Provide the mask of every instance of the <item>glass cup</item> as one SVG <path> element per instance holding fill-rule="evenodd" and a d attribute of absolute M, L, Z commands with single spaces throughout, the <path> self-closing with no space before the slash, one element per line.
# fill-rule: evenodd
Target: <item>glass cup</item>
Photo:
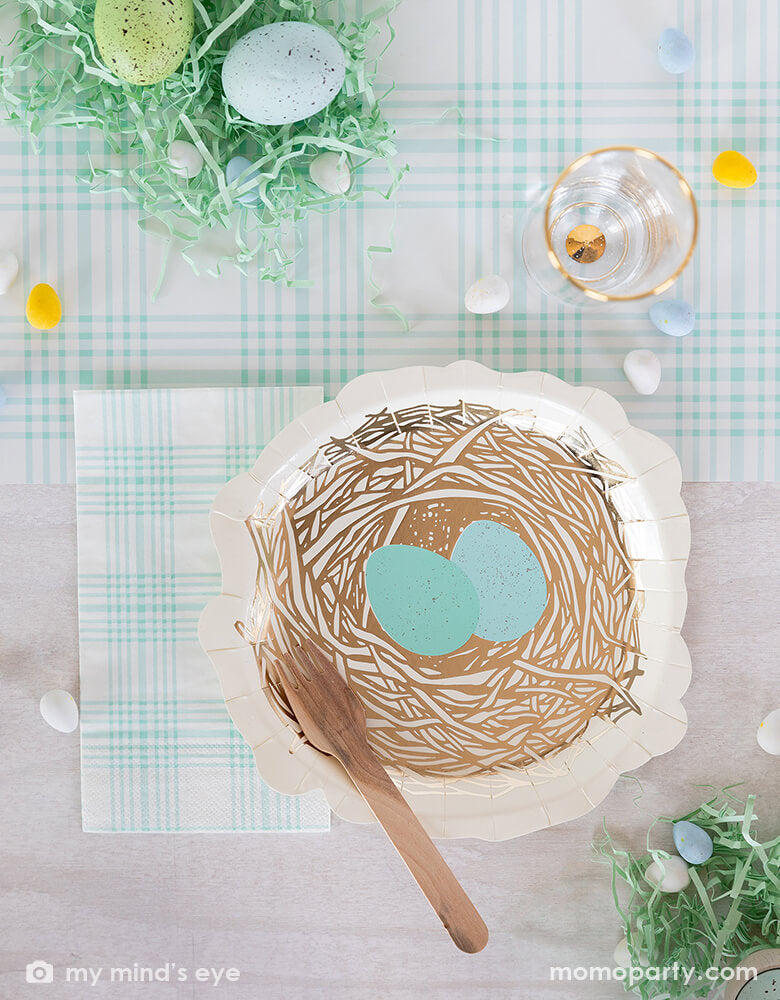
<path fill-rule="evenodd" d="M 676 168 L 653 152 L 636 147 L 618 146 L 586 153 L 566 168 L 552 187 L 532 204 L 523 233 L 522 252 L 527 270 L 544 292 L 571 304 L 580 305 L 632 300 L 662 293 L 676 280 L 692 256 L 698 233 L 698 211 L 690 185 Z"/>

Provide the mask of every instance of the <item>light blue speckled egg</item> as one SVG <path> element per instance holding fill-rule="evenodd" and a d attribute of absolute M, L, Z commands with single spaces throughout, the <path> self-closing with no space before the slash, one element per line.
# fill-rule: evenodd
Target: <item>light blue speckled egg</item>
<path fill-rule="evenodd" d="M 691 864 L 700 864 L 706 862 L 711 856 L 713 852 L 713 841 L 707 832 L 695 824 L 688 821 L 679 821 L 673 825 L 673 837 L 676 849 L 681 857 Z"/>
<path fill-rule="evenodd" d="M 286 21 L 260 27 L 241 37 L 230 49 L 223 63 L 222 76 L 223 89 L 229 104 L 244 117 L 259 124 L 279 125 L 297 122 L 312 116 L 327 106 L 341 90 L 345 75 L 345 59 L 343 50 L 337 40 L 319 25 L 295 21 Z"/>
<path fill-rule="evenodd" d="M 687 35 L 675 28 L 667 28 L 661 34 L 658 46 L 658 58 L 663 69 L 672 74 L 680 74 L 689 69 L 693 63 L 695 55 L 694 47 Z"/>
<path fill-rule="evenodd" d="M 693 330 L 695 323 L 695 312 L 692 306 L 682 300 L 663 300 L 654 303 L 649 310 L 649 317 L 658 330 L 671 336 L 678 337 L 686 336 Z"/>
<path fill-rule="evenodd" d="M 460 535 L 451 555 L 452 562 L 460 567 L 471 581 L 480 600 L 480 615 L 474 631 L 477 636 L 492 642 L 503 642 L 518 639 L 534 628 L 545 610 L 548 598 L 546 577 L 537 557 L 519 535 L 497 522 L 482 520 L 471 523 Z"/>
<path fill-rule="evenodd" d="M 242 173 L 252 166 L 252 161 L 244 156 L 236 155 L 227 164 L 225 170 L 226 183 L 230 185 L 236 181 Z M 250 205 L 258 203 L 258 194 L 254 188 L 249 188 L 246 192 L 237 196 L 237 200 L 243 204 Z M 257 180 L 259 174 L 259 170 L 254 170 L 246 176 L 239 187 L 244 187 L 246 184 Z"/>

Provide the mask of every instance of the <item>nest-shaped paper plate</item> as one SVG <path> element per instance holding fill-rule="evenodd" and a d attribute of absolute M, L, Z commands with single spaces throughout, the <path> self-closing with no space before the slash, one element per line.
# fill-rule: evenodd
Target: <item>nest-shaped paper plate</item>
<path fill-rule="evenodd" d="M 686 717 L 680 701 L 690 681 L 690 659 L 680 632 L 686 608 L 684 575 L 690 540 L 678 459 L 665 442 L 630 425 L 619 403 L 599 389 L 571 386 L 546 372 L 498 373 L 471 362 L 458 362 L 445 368 L 417 367 L 361 376 L 335 398 L 293 422 L 263 451 L 252 470 L 227 483 L 212 507 L 211 527 L 222 565 L 222 593 L 203 610 L 200 639 L 216 668 L 231 717 L 253 750 L 261 778 L 280 791 L 294 794 L 321 787 L 338 816 L 361 823 L 373 818 L 339 763 L 308 745 L 282 695 L 274 665 L 279 652 L 303 640 L 315 642 L 331 656 L 366 709 L 369 742 L 430 833 L 439 837 L 510 838 L 580 816 L 602 801 L 620 775 L 673 748 L 685 734 Z M 395 577 L 379 572 L 367 581 L 366 561 L 380 550 L 379 569 L 394 567 Z M 439 588 L 431 599 L 431 559 Z"/>

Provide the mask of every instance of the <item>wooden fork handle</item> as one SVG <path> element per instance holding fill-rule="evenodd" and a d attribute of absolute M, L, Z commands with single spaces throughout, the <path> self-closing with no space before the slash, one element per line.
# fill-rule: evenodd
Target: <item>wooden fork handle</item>
<path fill-rule="evenodd" d="M 474 953 L 484 949 L 488 939 L 488 929 L 473 904 L 416 816 L 367 744 L 339 756 L 343 765 L 458 948 L 465 952 Z"/>

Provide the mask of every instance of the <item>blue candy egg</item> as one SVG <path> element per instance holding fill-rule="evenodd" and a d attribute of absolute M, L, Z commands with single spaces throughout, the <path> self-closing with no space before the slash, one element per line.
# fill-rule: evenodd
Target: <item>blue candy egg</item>
<path fill-rule="evenodd" d="M 386 545 L 372 552 L 366 563 L 366 589 L 372 611 L 382 629 L 403 648 L 417 654 L 429 656 L 447 654 L 461 647 L 472 635 L 480 613 L 479 599 L 473 585 L 462 569 L 444 557 L 432 551 L 408 545 Z"/>
<path fill-rule="evenodd" d="M 478 637 L 494 642 L 510 641 L 520 638 L 536 625 L 547 604 L 547 585 L 543 569 L 533 552 L 520 536 L 497 522 L 481 520 L 470 524 L 459 537 L 451 556 L 452 562 L 460 566 L 472 582 L 480 601 L 479 619 L 474 630 Z"/>
<path fill-rule="evenodd" d="M 707 832 L 695 824 L 688 821 L 679 821 L 673 825 L 673 837 L 676 849 L 681 857 L 691 864 L 700 864 L 707 861 L 713 853 L 713 841 Z"/>
<path fill-rule="evenodd" d="M 236 181 L 242 173 L 252 166 L 252 161 L 246 157 L 238 155 L 233 157 L 227 164 L 225 170 L 226 183 L 230 185 Z M 259 195 L 250 187 L 245 193 L 237 195 L 237 200 L 246 205 L 257 204 Z M 256 183 L 260 171 L 254 170 L 245 177 L 239 187 L 243 187 L 252 182 Z"/>
<path fill-rule="evenodd" d="M 658 330 L 671 336 L 678 337 L 686 336 L 693 330 L 695 323 L 695 312 L 692 306 L 682 300 L 662 300 L 654 303 L 649 310 L 649 317 Z"/>
<path fill-rule="evenodd" d="M 663 69 L 672 74 L 680 74 L 689 69 L 693 63 L 695 55 L 694 47 L 689 38 L 682 32 L 675 28 L 667 28 L 661 34 L 658 46 L 658 58 Z"/>

